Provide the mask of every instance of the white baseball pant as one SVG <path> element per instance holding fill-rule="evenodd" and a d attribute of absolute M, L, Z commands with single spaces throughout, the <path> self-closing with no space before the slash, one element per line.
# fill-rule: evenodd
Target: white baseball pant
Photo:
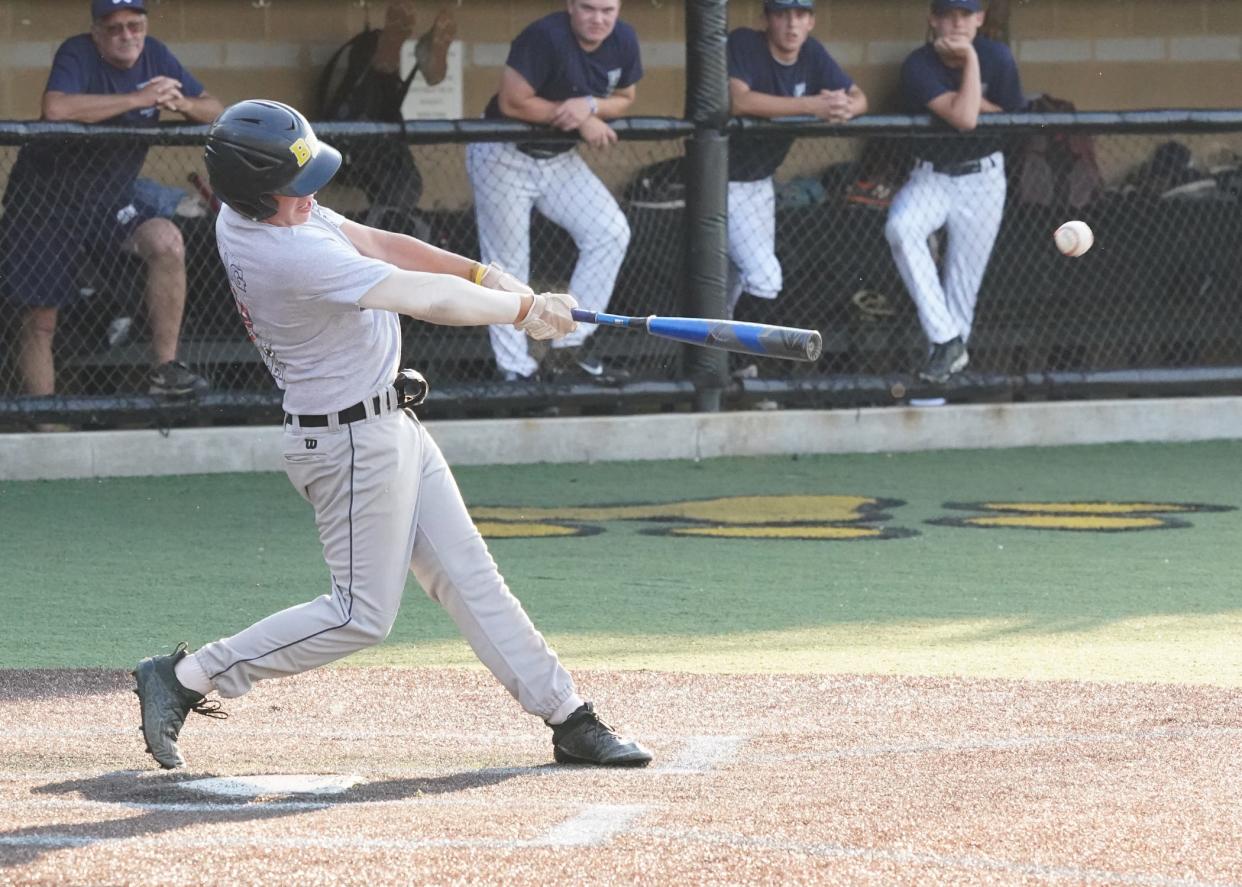
<path fill-rule="evenodd" d="M 782 288 L 782 270 L 775 254 L 775 199 L 773 179 L 768 177 L 758 181 L 728 183 L 727 248 L 729 259 L 727 316 L 731 317 L 743 291 L 758 298 L 775 299 Z"/>
<path fill-rule="evenodd" d="M 889 211 L 885 233 L 903 281 L 916 306 L 922 328 L 931 343 L 943 343 L 960 336 L 965 342 L 970 336 L 978 293 L 1001 223 L 1006 193 L 1006 185 L 1002 154 L 998 152 L 981 159 L 985 167 L 978 172 L 954 177 L 935 171 L 929 162 L 917 161 L 909 179 L 895 197 Z M 928 243 L 929 235 L 947 225 L 947 245 L 944 257 L 943 284 Z"/>
<path fill-rule="evenodd" d="M 574 149 L 547 159 L 532 158 L 508 143 L 474 143 L 467 146 L 466 168 L 473 187 L 482 262 L 495 262 L 524 282 L 529 279 L 531 211 L 533 207 L 569 233 L 580 251 L 568 289 L 585 310 L 606 311 L 630 240 L 630 227 L 614 197 Z M 528 353 L 526 335 L 509 325 L 494 325 L 488 328 L 499 369 L 529 377 L 539 365 Z M 594 331 L 594 325 L 581 324 L 575 332 L 551 344 L 553 348 L 579 347 Z"/>
<path fill-rule="evenodd" d="M 451 472 L 435 442 L 415 417 L 395 407 L 395 392 L 389 392 L 378 416 L 368 401 L 366 420 L 323 428 L 285 427 L 282 458 L 292 486 L 312 505 L 331 580 L 329 593 L 268 617 L 233 636 L 204 646 L 192 655 L 221 696 L 231 698 L 248 692 L 256 681 L 308 671 L 383 640 L 394 624 L 409 571 L 430 597 L 446 609 L 478 657 L 527 712 L 551 721 L 561 720 L 582 704 L 570 677 L 507 586 L 466 509 Z"/>

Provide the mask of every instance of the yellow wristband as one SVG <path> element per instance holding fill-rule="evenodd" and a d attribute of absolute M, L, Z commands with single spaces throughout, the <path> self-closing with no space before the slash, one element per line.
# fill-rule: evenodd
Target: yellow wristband
<path fill-rule="evenodd" d="M 471 281 L 477 285 L 482 285 L 484 276 L 486 275 L 487 270 L 487 266 L 482 265 L 481 263 L 475 262 L 473 272 L 471 276 Z"/>

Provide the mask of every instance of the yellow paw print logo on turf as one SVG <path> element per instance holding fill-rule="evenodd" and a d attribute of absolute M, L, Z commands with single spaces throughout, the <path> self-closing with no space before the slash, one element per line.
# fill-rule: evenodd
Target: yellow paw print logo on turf
<path fill-rule="evenodd" d="M 663 525 L 642 531 L 654 535 L 757 539 L 836 540 L 886 540 L 917 535 L 917 531 L 888 526 L 891 516 L 884 510 L 905 504 L 898 500 L 842 495 L 780 495 L 772 496 L 740 496 L 666 503 L 544 508 L 481 506 L 470 510 L 482 534 L 489 538 L 520 538 L 589 535 L 602 531 L 598 524 L 617 521 L 644 521 Z"/>
<path fill-rule="evenodd" d="M 1085 501 L 1081 502 L 998 502 L 944 503 L 945 508 L 961 511 L 984 512 L 977 515 L 944 517 L 927 521 L 932 524 L 955 527 L 1053 530 L 1077 532 L 1117 532 L 1190 527 L 1189 522 L 1175 516 L 1182 514 L 1232 511 L 1233 507 L 1191 503 Z"/>

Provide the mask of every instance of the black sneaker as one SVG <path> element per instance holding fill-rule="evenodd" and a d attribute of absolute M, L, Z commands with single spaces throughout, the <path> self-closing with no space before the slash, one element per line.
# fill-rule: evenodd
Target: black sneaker
<path fill-rule="evenodd" d="M 650 751 L 637 742 L 621 737 L 595 713 L 593 703 L 587 702 L 572 713 L 566 721 L 553 727 L 554 759 L 559 763 L 627 767 L 642 767 L 651 762 L 653 756 Z"/>
<path fill-rule="evenodd" d="M 218 701 L 205 701 L 203 696 L 184 687 L 176 678 L 175 666 L 187 653 L 186 644 L 178 645 L 172 654 L 146 658 L 140 661 L 132 674 L 136 681 L 135 693 L 139 698 L 140 705 L 141 727 L 147 750 L 163 769 L 181 768 L 185 762 L 177 746 L 177 740 L 185 719 L 190 711 L 215 718 L 227 718 Z"/>
<path fill-rule="evenodd" d="M 151 371 L 149 394 L 160 396 L 196 396 L 206 393 L 210 387 L 208 380 L 190 370 L 184 363 L 174 360 L 162 364 Z"/>
<path fill-rule="evenodd" d="M 585 347 L 551 348 L 548 361 L 551 371 L 557 378 L 577 378 L 592 381 L 602 385 L 613 385 L 622 383 L 630 379 L 630 372 L 613 365 L 607 364 Z"/>
<path fill-rule="evenodd" d="M 945 383 L 952 375 L 961 371 L 969 364 L 969 358 L 965 346 L 960 337 L 955 337 L 947 342 L 934 344 L 927 364 L 918 374 L 921 379 L 935 383 Z"/>

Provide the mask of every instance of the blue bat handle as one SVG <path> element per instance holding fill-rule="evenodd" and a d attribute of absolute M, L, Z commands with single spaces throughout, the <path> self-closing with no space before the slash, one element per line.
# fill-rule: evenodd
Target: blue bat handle
<path fill-rule="evenodd" d="M 570 310 L 574 321 L 603 325 L 610 325 L 619 327 L 645 326 L 646 318 L 630 317 L 590 311 L 585 309 L 575 308 Z"/>

